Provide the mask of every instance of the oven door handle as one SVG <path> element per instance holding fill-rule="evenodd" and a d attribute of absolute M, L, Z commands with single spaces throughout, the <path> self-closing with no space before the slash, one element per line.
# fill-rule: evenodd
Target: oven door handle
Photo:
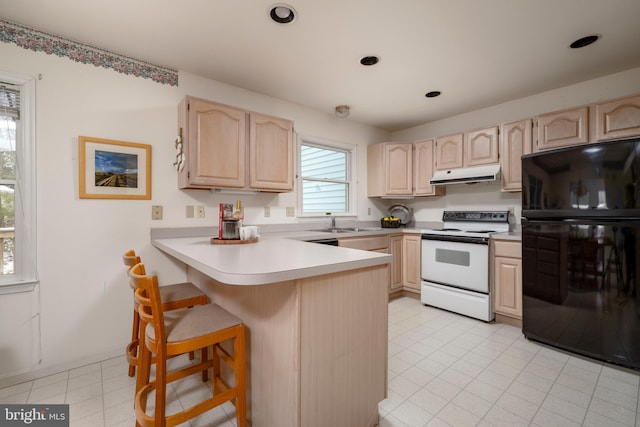
<path fill-rule="evenodd" d="M 422 240 L 446 241 L 451 242 L 469 243 L 474 244 L 488 245 L 489 239 L 488 237 L 478 237 L 462 236 L 442 235 L 426 234 L 422 234 Z"/>

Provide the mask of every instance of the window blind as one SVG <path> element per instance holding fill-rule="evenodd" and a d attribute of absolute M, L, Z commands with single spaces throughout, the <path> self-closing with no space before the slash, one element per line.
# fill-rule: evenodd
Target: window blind
<path fill-rule="evenodd" d="M 19 119 L 20 113 L 20 89 L 12 85 L 2 82 L 0 82 L 0 114 L 11 117 L 15 119 Z"/>

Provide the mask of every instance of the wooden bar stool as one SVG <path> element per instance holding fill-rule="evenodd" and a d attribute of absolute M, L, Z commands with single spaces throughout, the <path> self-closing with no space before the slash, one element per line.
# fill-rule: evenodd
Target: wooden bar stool
<path fill-rule="evenodd" d="M 160 292 L 164 310 L 171 310 L 196 306 L 206 304 L 209 302 L 206 294 L 190 282 L 181 283 L 166 285 L 160 287 Z M 126 350 L 127 359 L 129 366 L 128 375 L 132 378 L 135 374 L 135 370 L 139 363 L 138 357 L 139 347 L 140 324 L 137 303 L 134 297 L 134 303 L 132 327 L 132 335 L 131 342 L 127 345 Z M 123 261 L 128 270 L 135 265 L 141 262 L 140 257 L 136 255 L 135 250 L 129 250 L 123 256 Z M 130 282 L 133 292 L 135 289 Z M 189 356 L 193 359 L 193 353 Z"/>
<path fill-rule="evenodd" d="M 240 319 L 216 304 L 201 305 L 188 309 L 165 311 L 156 276 L 146 276 L 144 265 L 140 263 L 132 267 L 128 273 L 132 283 L 136 288 L 135 293 L 138 303 L 141 324 L 144 329 L 144 345 L 140 346 L 140 365 L 138 377 L 143 378 L 144 386 L 137 392 L 134 400 L 137 424 L 144 427 L 178 425 L 228 401 L 232 402 L 236 408 L 237 427 L 246 427 L 245 354 L 245 326 Z M 165 409 L 167 384 L 208 369 L 212 368 L 212 396 L 182 411 L 167 416 Z M 167 359 L 174 356 L 209 347 L 213 348 L 211 359 L 203 359 L 197 364 L 167 372 Z M 234 372 L 234 386 L 229 385 L 222 377 L 220 371 L 220 361 L 225 362 Z M 155 406 L 153 416 L 146 414 L 147 396 L 155 390 Z M 220 344 L 233 339 L 233 355 L 229 354 Z M 153 353 L 155 355 L 155 381 L 149 381 Z"/>

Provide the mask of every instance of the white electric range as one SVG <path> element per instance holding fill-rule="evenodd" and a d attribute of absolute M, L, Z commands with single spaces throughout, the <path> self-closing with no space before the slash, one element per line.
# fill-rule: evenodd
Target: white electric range
<path fill-rule="evenodd" d="M 494 319 L 489 280 L 489 237 L 494 233 L 509 231 L 509 211 L 443 211 L 443 228 L 422 230 L 421 283 L 421 303 L 441 308 L 489 322 Z"/>

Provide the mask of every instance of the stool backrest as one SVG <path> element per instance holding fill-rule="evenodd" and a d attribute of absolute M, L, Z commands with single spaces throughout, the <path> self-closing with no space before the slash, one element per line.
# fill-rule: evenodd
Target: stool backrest
<path fill-rule="evenodd" d="M 123 261 L 124 263 L 127 268 L 128 272 L 134 265 L 141 263 L 141 260 L 139 256 L 137 256 L 134 250 L 130 250 L 126 252 L 125 252 L 123 256 L 122 255 Z M 135 291 L 135 287 L 131 281 L 130 284 L 131 288 Z"/>
<path fill-rule="evenodd" d="M 160 348 L 164 347 L 166 339 L 164 320 L 164 316 L 157 277 L 156 275 L 146 275 L 146 271 L 143 263 L 138 263 L 129 270 L 128 274 L 131 280 L 131 284 L 135 287 L 135 298 L 138 304 L 138 310 L 141 320 L 144 324 L 151 323 L 154 327 L 156 343 L 161 344 L 156 347 Z"/>

